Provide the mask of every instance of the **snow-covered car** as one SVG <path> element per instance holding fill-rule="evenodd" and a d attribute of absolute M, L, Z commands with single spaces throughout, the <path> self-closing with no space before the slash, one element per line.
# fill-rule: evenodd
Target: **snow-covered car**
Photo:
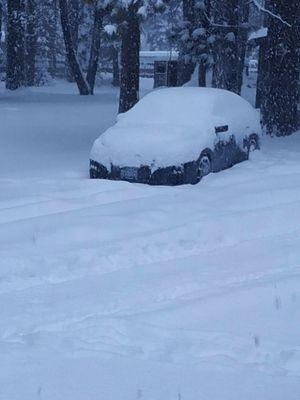
<path fill-rule="evenodd" d="M 212 172 L 217 172 L 247 159 L 251 150 L 258 149 L 261 130 L 259 114 L 246 100 L 231 92 L 219 89 L 188 87 L 170 88 L 154 91 L 147 95 L 128 112 L 120 115 L 116 124 L 110 128 L 96 140 L 91 151 L 90 164 L 90 177 L 152 184 L 157 185 L 175 185 L 188 183 L 194 184 L 200 181 L 202 177 Z"/>

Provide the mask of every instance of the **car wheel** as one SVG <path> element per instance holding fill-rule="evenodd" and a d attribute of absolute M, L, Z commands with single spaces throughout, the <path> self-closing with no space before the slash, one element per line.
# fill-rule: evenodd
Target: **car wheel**
<path fill-rule="evenodd" d="M 212 168 L 211 167 L 211 161 L 209 156 L 207 155 L 202 155 L 199 160 L 198 167 L 198 180 L 199 182 L 202 178 L 210 173 Z"/>
<path fill-rule="evenodd" d="M 250 154 L 256 150 L 260 149 L 259 148 L 259 140 L 257 136 L 258 135 L 251 135 L 248 142 L 248 159 L 250 155 Z"/>

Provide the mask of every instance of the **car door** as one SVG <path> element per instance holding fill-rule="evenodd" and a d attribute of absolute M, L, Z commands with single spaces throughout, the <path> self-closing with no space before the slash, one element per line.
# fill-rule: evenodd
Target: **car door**
<path fill-rule="evenodd" d="M 225 168 L 228 168 L 232 166 L 237 163 L 238 148 L 234 134 L 231 134 L 230 137 L 229 137 L 225 147 L 225 156 L 226 164 Z"/>
<path fill-rule="evenodd" d="M 228 126 L 225 126 L 216 128 L 215 154 L 217 169 L 220 170 L 228 168 L 234 164 L 235 155 L 236 151 L 236 143 L 234 135 L 230 134 Z"/>

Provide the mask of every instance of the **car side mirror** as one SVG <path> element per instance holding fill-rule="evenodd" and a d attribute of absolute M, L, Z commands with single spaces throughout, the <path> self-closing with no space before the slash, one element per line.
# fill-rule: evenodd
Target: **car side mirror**
<path fill-rule="evenodd" d="M 215 132 L 216 134 L 220 133 L 227 132 L 229 129 L 228 125 L 223 125 L 225 126 L 221 126 L 215 127 Z"/>

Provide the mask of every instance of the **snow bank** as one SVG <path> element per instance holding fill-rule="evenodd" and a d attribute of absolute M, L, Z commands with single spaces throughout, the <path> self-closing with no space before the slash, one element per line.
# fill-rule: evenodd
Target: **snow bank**
<path fill-rule="evenodd" d="M 119 116 L 118 122 L 104 133 L 94 144 L 91 154 L 92 159 L 99 162 L 109 168 L 111 164 L 122 166 L 131 166 L 138 167 L 142 165 L 149 165 L 155 168 L 173 165 L 179 165 L 188 161 L 197 160 L 202 150 L 208 147 L 212 149 L 217 139 L 215 132 L 215 127 L 229 124 L 229 131 L 221 134 L 224 141 L 228 140 L 233 133 L 240 142 L 246 135 L 260 132 L 259 116 L 252 106 L 240 97 L 230 92 L 218 89 L 185 87 L 186 88 L 173 88 L 157 90 L 147 95 L 128 112 Z"/>

